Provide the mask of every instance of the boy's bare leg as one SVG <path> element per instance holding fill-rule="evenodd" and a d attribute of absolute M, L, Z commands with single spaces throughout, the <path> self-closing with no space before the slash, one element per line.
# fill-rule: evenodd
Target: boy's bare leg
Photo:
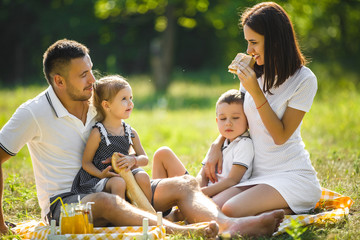
<path fill-rule="evenodd" d="M 182 214 L 189 223 L 204 222 L 215 220 L 219 225 L 219 229 L 220 233 L 229 232 L 232 236 L 236 236 L 238 234 L 242 235 L 257 236 L 270 235 L 276 231 L 284 216 L 284 211 L 280 210 L 262 214 L 258 216 L 239 218 L 231 218 L 224 215 L 213 201 L 202 193 L 195 178 L 188 175 L 183 175 L 185 176 L 164 179 L 159 183 L 154 194 L 154 206 L 156 210 L 163 211 L 170 208 L 175 205 L 179 207 Z"/>
<path fill-rule="evenodd" d="M 94 226 L 105 226 L 110 223 L 115 226 L 141 226 L 143 218 L 149 218 L 149 225 L 157 225 L 157 216 L 134 207 L 123 199 L 115 195 L 103 192 L 88 195 L 82 199 L 82 202 L 95 202 L 92 209 L 94 221 Z M 199 234 L 208 238 L 215 238 L 219 230 L 217 223 L 214 221 L 210 222 L 205 226 L 200 229 L 192 226 L 180 226 L 164 219 L 163 223 L 168 233 L 186 235 L 189 231 L 195 234 Z"/>
<path fill-rule="evenodd" d="M 152 178 L 154 179 L 163 178 L 167 178 L 184 175 L 187 170 L 183 164 L 173 151 L 170 148 L 166 147 L 161 147 L 155 152 L 153 157 L 152 174 Z"/>
<path fill-rule="evenodd" d="M 148 174 L 142 170 L 134 175 L 134 177 L 139 186 L 145 195 L 149 202 L 151 202 L 152 194 L 151 186 L 150 182 L 150 178 Z"/>

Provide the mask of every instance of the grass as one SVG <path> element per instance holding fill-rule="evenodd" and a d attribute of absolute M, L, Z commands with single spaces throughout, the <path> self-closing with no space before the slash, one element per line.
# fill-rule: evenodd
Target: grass
<path fill-rule="evenodd" d="M 338 81 L 325 81 L 326 75 L 319 79 L 319 90 L 311 111 L 305 117 L 302 128 L 302 135 L 319 178 L 322 186 L 351 197 L 355 202 L 348 217 L 338 224 L 321 227 L 309 227 L 305 229 L 294 224 L 294 229 L 290 233 L 279 236 L 273 239 L 360 239 L 360 217 L 359 213 L 360 181 L 360 129 L 358 117 L 360 116 L 360 94 L 357 90 L 359 84 L 354 81 L 349 81 L 345 78 Z M 210 144 L 217 135 L 214 110 L 214 104 L 219 95 L 228 89 L 239 87 L 236 80 L 221 84 L 215 76 L 209 77 L 209 83 L 202 81 L 195 82 L 179 80 L 174 82 L 166 95 L 155 96 L 151 83 L 146 76 L 137 76 L 128 78 L 133 88 L 135 103 L 134 112 L 128 121 L 139 133 L 143 145 L 150 159 L 157 148 L 164 145 L 171 147 L 180 157 L 191 174 L 195 175 L 200 168 L 200 164 Z M 31 219 L 40 219 L 40 210 L 37 203 L 35 186 L 31 162 L 27 148 L 25 146 L 18 154 L 3 165 L 4 179 L 4 212 L 6 220 L 16 222 Z M 0 90 L 0 127 L 2 127 L 21 103 L 34 96 L 47 87 L 41 86 L 32 86 Z M 150 173 L 150 164 L 145 169 Z M 172 239 L 183 239 L 174 235 Z"/>

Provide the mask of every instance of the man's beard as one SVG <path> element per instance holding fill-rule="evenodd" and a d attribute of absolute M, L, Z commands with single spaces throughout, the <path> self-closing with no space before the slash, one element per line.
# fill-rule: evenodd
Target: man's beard
<path fill-rule="evenodd" d="M 67 89 L 67 93 L 72 100 L 75 101 L 86 101 L 90 99 L 91 95 L 90 96 L 85 94 L 81 94 L 83 93 L 74 88 L 72 84 L 67 83 L 68 88 Z"/>

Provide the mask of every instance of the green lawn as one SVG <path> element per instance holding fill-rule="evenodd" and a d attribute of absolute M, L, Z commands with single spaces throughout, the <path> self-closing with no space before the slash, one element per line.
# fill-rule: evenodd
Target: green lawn
<path fill-rule="evenodd" d="M 322 186 L 351 197 L 355 202 L 352 208 L 349 217 L 339 224 L 318 228 L 311 228 L 302 235 L 302 239 L 360 239 L 360 216 L 358 212 L 359 208 L 360 164 L 360 127 L 359 123 L 360 109 L 360 94 L 355 84 L 342 81 L 336 84 L 330 84 L 320 81 L 318 94 L 311 110 L 304 118 L 302 130 L 302 135 L 319 178 Z M 217 130 L 215 120 L 214 105 L 219 95 L 227 89 L 239 87 L 237 80 L 224 84 L 214 81 L 210 84 L 200 82 L 196 84 L 182 81 L 176 82 L 171 85 L 168 94 L 159 97 L 155 97 L 154 91 L 148 80 L 143 76 L 128 78 L 132 86 L 135 102 L 135 108 L 131 117 L 128 121 L 138 132 L 144 147 L 151 160 L 154 151 L 159 147 L 165 145 L 169 146 L 179 155 L 191 174 L 195 175 L 200 167 L 200 163 L 204 156 L 210 143 L 217 137 Z M 5 176 L 4 205 L 4 212 L 7 220 L 17 222 L 29 219 L 40 219 L 40 210 L 37 204 L 31 161 L 26 146 L 21 152 L 4 164 L 3 171 Z M 0 127 L 2 127 L 21 103 L 34 96 L 46 87 L 19 87 L 13 90 L 7 89 L 0 90 Z M 274 239 L 292 239 L 289 235 L 285 234 Z M 151 162 L 146 169 L 150 173 Z"/>

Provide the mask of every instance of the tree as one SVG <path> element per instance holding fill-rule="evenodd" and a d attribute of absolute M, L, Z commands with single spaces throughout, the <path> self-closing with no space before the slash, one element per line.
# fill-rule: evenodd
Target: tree
<path fill-rule="evenodd" d="M 246 7 L 250 7 L 260 1 L 206 0 L 63 0 L 39 0 L 35 1 L 17 0 L 0 0 L 0 26 L 1 30 L 0 47 L 0 83 L 19 84 L 39 82 L 45 83 L 42 72 L 42 54 L 51 43 L 62 38 L 74 39 L 87 45 L 90 49 L 95 68 L 108 73 L 119 73 L 123 75 L 152 72 L 155 86 L 161 91 L 165 91 L 174 73 L 194 71 L 206 69 L 214 72 L 218 68 L 226 74 L 226 67 L 237 52 L 244 52 L 247 46 L 238 25 L 239 13 Z M 321 1 L 307 0 L 279 0 L 278 3 L 283 6 L 292 19 L 305 54 L 312 57 L 313 61 L 337 65 L 338 72 L 343 71 L 343 66 L 348 71 L 358 72 L 360 46 L 357 42 L 360 36 L 358 24 L 360 20 L 360 0 L 325 0 Z M 336 69 L 329 65 L 329 71 Z"/>
<path fill-rule="evenodd" d="M 152 71 L 156 89 L 161 92 L 165 91 L 169 85 L 173 69 L 174 51 L 177 29 L 177 25 L 190 29 L 196 27 L 196 22 L 195 15 L 200 12 L 205 12 L 208 10 L 209 2 L 208 0 L 191 0 L 186 1 L 180 0 L 169 0 L 171 1 L 161 0 L 157 1 L 151 0 L 98 0 L 95 5 L 95 11 L 100 19 L 107 19 L 109 18 L 121 20 L 121 19 L 132 15 L 149 14 L 153 15 L 153 29 L 159 34 L 155 34 L 153 39 L 150 39 L 150 59 Z M 118 18 L 119 15 L 123 18 Z"/>

